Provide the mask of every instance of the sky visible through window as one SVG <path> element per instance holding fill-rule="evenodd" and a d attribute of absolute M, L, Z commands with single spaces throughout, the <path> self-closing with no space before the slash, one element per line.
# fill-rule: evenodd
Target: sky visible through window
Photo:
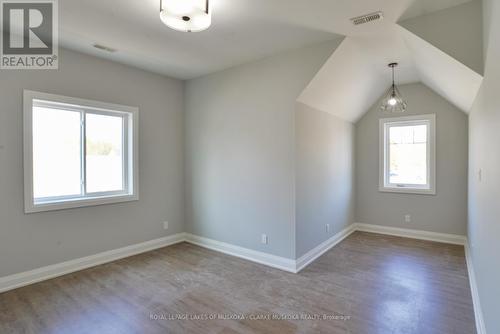
<path fill-rule="evenodd" d="M 123 160 L 123 117 L 89 113 L 85 114 L 86 132 L 86 157 L 82 157 L 81 128 L 81 112 L 34 106 L 33 111 L 33 182 L 34 198 L 42 198 L 72 196 L 82 195 L 82 158 L 86 163 L 86 189 L 87 193 L 119 191 L 124 189 Z"/>
<path fill-rule="evenodd" d="M 80 156 L 81 148 L 80 125 L 80 113 L 70 111 L 40 107 L 33 107 L 33 188 L 35 198 L 53 197 L 79 195 L 81 192 L 81 163 Z"/>

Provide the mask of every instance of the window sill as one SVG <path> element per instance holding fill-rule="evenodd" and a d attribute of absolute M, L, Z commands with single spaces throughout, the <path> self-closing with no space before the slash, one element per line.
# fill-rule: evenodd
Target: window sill
<path fill-rule="evenodd" d="M 94 197 L 90 197 L 78 199 L 73 199 L 50 202 L 30 203 L 26 203 L 25 208 L 25 213 L 31 213 L 51 211 L 62 210 L 74 208 L 94 206 L 104 205 L 109 204 L 113 204 L 125 202 L 135 201 L 139 200 L 138 194 L 125 195 L 121 194 L 116 196 Z"/>
<path fill-rule="evenodd" d="M 379 187 L 379 192 L 398 193 L 405 194 L 409 194 L 430 195 L 436 195 L 436 193 L 435 189 L 429 189 L 409 188 L 383 187 Z"/>

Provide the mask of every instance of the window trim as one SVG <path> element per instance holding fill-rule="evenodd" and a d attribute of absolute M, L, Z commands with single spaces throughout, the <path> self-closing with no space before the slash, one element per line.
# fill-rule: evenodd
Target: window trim
<path fill-rule="evenodd" d="M 23 110 L 24 182 L 24 203 L 25 213 L 30 213 L 109 204 L 139 200 L 139 153 L 138 149 L 139 127 L 139 108 L 64 96 L 28 90 L 24 90 L 23 97 Z M 125 191 L 116 191 L 93 193 L 87 193 L 84 197 L 80 196 L 76 197 L 65 196 L 61 197 L 52 197 L 41 200 L 35 201 L 33 187 L 33 129 L 32 118 L 34 103 L 41 105 L 46 100 L 52 108 L 59 103 L 66 110 L 74 110 L 81 113 L 84 118 L 86 114 L 113 115 L 121 114 L 124 122 L 123 141 L 124 148 L 123 153 L 124 162 L 123 181 Z M 82 158 L 85 154 L 84 129 L 82 129 Z M 85 157 L 81 162 L 83 167 L 85 163 Z M 82 173 L 85 174 L 85 168 L 82 168 Z"/>
<path fill-rule="evenodd" d="M 436 195 L 436 114 L 426 114 L 420 115 L 400 117 L 385 118 L 379 119 L 379 192 L 405 193 L 410 194 Z M 420 123 L 429 125 L 427 132 L 428 137 L 427 146 L 427 174 L 428 182 L 425 186 L 419 185 L 409 185 L 411 184 L 397 185 L 388 183 L 388 159 L 389 161 L 388 150 L 387 131 L 388 125 L 403 125 L 410 123 L 417 125 Z"/>

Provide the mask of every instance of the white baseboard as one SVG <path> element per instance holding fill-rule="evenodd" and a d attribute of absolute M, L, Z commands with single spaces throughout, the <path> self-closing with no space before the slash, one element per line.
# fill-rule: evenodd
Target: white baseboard
<path fill-rule="evenodd" d="M 322 255 L 329 250 L 346 238 L 355 231 L 355 224 L 351 224 L 343 230 L 333 236 L 329 239 L 322 243 L 305 254 L 299 258 L 296 262 L 296 272 L 299 272 Z"/>
<path fill-rule="evenodd" d="M 3 277 L 0 277 L 0 293 L 10 290 L 60 276 L 98 265 L 146 252 L 185 241 L 185 237 L 184 233 L 177 234 L 157 239 L 112 250 L 56 264 L 47 266 L 24 272 Z"/>
<path fill-rule="evenodd" d="M 286 258 L 254 250 L 215 240 L 186 233 L 186 242 L 205 248 L 244 259 L 271 267 L 289 272 L 296 273 L 296 261 Z"/>
<path fill-rule="evenodd" d="M 480 305 L 475 276 L 466 237 L 464 236 L 406 229 L 366 224 L 354 223 L 349 226 L 296 260 L 286 258 L 202 237 L 187 233 L 181 233 L 89 256 L 52 265 L 0 278 L 0 293 L 24 286 L 95 266 L 185 241 L 199 246 L 292 273 L 297 273 L 354 232 L 360 231 L 384 234 L 454 244 L 465 245 L 466 257 L 473 300 L 478 334 L 486 334 Z"/>
<path fill-rule="evenodd" d="M 486 334 L 486 332 L 482 310 L 477 285 L 476 277 L 473 265 L 471 256 L 469 243 L 467 242 L 465 245 L 465 253 L 468 272 L 469 280 L 471 291 L 472 297 L 475 316 L 475 320 L 477 332 L 477 334 Z"/>
<path fill-rule="evenodd" d="M 298 273 L 304 268 L 355 231 L 355 224 L 351 224 L 346 228 L 308 252 L 297 260 L 295 260 L 265 253 L 223 242 L 198 236 L 192 234 L 186 233 L 186 242 L 202 247 L 237 257 L 292 273 Z"/>
<path fill-rule="evenodd" d="M 461 235 L 449 234 L 426 231 L 410 229 L 392 227 L 359 223 L 355 223 L 355 229 L 359 231 L 383 234 L 416 239 L 461 245 L 465 245 L 467 240 L 465 236 Z"/>

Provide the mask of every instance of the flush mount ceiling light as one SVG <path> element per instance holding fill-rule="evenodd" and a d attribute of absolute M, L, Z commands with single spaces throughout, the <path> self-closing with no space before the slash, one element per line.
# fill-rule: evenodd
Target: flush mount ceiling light
<path fill-rule="evenodd" d="M 164 24 L 173 29 L 178 31 L 189 32 L 198 32 L 207 29 L 211 24 L 211 14 L 209 0 L 160 0 L 160 17 Z"/>
<path fill-rule="evenodd" d="M 401 94 L 395 84 L 395 80 L 394 73 L 395 69 L 398 65 L 398 63 L 391 63 L 388 65 L 392 70 L 392 85 L 386 93 L 383 98 L 381 106 L 381 110 L 385 112 L 393 112 L 391 113 L 405 112 L 407 109 L 407 103 L 403 99 Z"/>

